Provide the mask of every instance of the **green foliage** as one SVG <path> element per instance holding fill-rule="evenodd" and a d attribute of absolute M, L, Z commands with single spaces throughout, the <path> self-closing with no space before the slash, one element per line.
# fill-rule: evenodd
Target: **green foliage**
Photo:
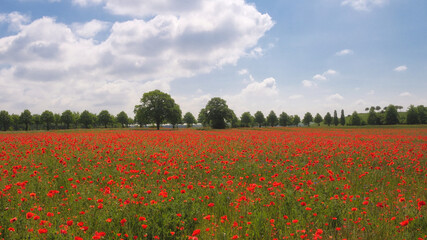
<path fill-rule="evenodd" d="M 293 120 L 293 124 L 297 126 L 298 126 L 301 121 L 300 117 L 298 115 L 294 115 Z"/>
<path fill-rule="evenodd" d="M 377 115 L 375 111 L 375 108 L 370 108 L 368 115 L 367 123 L 370 125 L 375 125 L 380 124 L 380 119 Z"/>
<path fill-rule="evenodd" d="M 331 115 L 328 111 L 324 118 L 324 123 L 328 125 L 329 127 L 332 123 L 332 119 L 333 120 Z"/>
<path fill-rule="evenodd" d="M 103 125 L 104 125 L 105 128 L 107 128 L 107 125 L 113 121 L 112 117 L 111 116 L 107 110 L 102 110 L 97 117 L 98 122 Z"/>
<path fill-rule="evenodd" d="M 420 123 L 423 124 L 427 124 L 427 108 L 422 105 L 418 105 L 420 106 L 417 106 L 417 109 Z"/>
<path fill-rule="evenodd" d="M 335 110 L 334 109 L 333 123 L 336 127 L 339 123 L 339 120 L 337 115 L 337 111 Z"/>
<path fill-rule="evenodd" d="M 281 126 L 285 126 L 293 124 L 291 123 L 291 119 L 288 115 L 287 113 L 283 112 L 279 115 L 279 125 Z"/>
<path fill-rule="evenodd" d="M 46 123 L 46 127 L 49 132 L 50 129 L 50 124 L 54 122 L 55 118 L 54 119 L 54 114 L 50 111 L 48 110 L 46 110 L 42 113 L 40 118 L 42 122 Z"/>
<path fill-rule="evenodd" d="M 32 122 L 32 116 L 31 112 L 27 109 L 23 111 L 20 116 L 20 122 L 25 124 L 25 130 L 28 131 L 29 129 L 29 124 L 33 123 Z"/>
<path fill-rule="evenodd" d="M 323 120 L 323 119 L 319 113 L 317 113 L 314 119 L 314 122 L 318 124 L 319 127 L 320 125 L 320 124 Z"/>
<path fill-rule="evenodd" d="M 217 129 L 222 129 L 226 128 L 226 121 L 232 123 L 233 119 L 234 112 L 230 109 L 226 103 L 226 101 L 218 97 L 214 97 L 209 101 L 204 109 L 205 110 L 201 110 L 201 114 L 199 114 L 199 118 L 201 118 L 202 122 L 208 123 L 212 128 Z"/>
<path fill-rule="evenodd" d="M 258 125 L 258 127 L 262 127 L 263 126 L 265 122 L 265 118 L 263 113 L 261 111 L 257 111 L 254 115 L 254 119 L 255 121 Z"/>
<path fill-rule="evenodd" d="M 393 105 L 389 105 L 386 110 L 385 113 L 385 124 L 390 125 L 398 124 L 399 122 L 399 115 L 395 106 Z"/>
<path fill-rule="evenodd" d="M 251 115 L 250 112 L 244 112 L 241 116 L 241 126 L 244 127 L 248 127 L 252 126 L 254 119 Z"/>
<path fill-rule="evenodd" d="M 207 113 L 205 108 L 202 108 L 199 113 L 198 116 L 198 117 L 197 121 L 203 125 L 203 127 L 207 127 L 209 124 L 207 117 Z"/>
<path fill-rule="evenodd" d="M 343 127 L 346 123 L 346 119 L 345 118 L 344 111 L 342 108 L 340 118 L 340 123 Z M 334 124 L 337 125 L 339 124 L 335 124 L 335 118 L 334 120 Z"/>
<path fill-rule="evenodd" d="M 71 111 L 72 110 L 67 110 L 63 112 L 61 116 L 61 121 L 66 125 L 66 129 L 69 129 L 70 125 L 70 124 L 74 123 L 75 120 L 74 115 Z"/>
<path fill-rule="evenodd" d="M 311 124 L 309 123 L 313 121 L 313 119 L 312 114 L 309 112 L 307 112 L 304 116 L 303 121 L 302 119 L 303 124 L 307 125 L 308 126 Z"/>
<path fill-rule="evenodd" d="M 79 118 L 79 122 L 84 125 L 85 128 L 89 128 L 93 123 L 94 122 L 94 118 L 92 114 L 88 111 L 86 110 L 81 113 Z"/>
<path fill-rule="evenodd" d="M 174 107 L 171 112 L 169 117 L 169 121 L 172 125 L 174 129 L 176 125 L 182 123 L 182 112 L 179 106 L 180 105 L 175 104 Z"/>
<path fill-rule="evenodd" d="M 273 127 L 278 125 L 279 121 L 277 117 L 277 116 L 274 111 L 270 111 L 269 115 L 267 117 L 266 121 L 269 126 Z"/>
<path fill-rule="evenodd" d="M 36 130 L 39 130 L 39 126 L 42 122 L 41 117 L 39 114 L 33 114 L 32 117 L 34 125 L 35 123 Z"/>
<path fill-rule="evenodd" d="M 351 116 L 350 123 L 350 124 L 354 126 L 360 126 L 361 124 L 361 119 L 356 111 L 355 110 Z"/>
<path fill-rule="evenodd" d="M 186 112 L 183 118 L 183 122 L 188 125 L 186 126 L 189 128 L 194 124 L 198 123 L 197 122 L 194 116 L 191 112 L 187 112 L 187 114 Z"/>
<path fill-rule="evenodd" d="M 123 111 L 121 111 L 117 116 L 117 121 L 121 124 L 123 128 L 129 124 L 129 118 L 127 114 Z"/>
<path fill-rule="evenodd" d="M 7 111 L 3 110 L 0 113 L 0 122 L 1 130 L 2 128 L 5 132 L 8 129 L 12 121 L 11 117 Z"/>
<path fill-rule="evenodd" d="M 160 129 L 160 125 L 166 121 L 172 122 L 176 122 L 177 120 L 179 106 L 175 103 L 174 99 L 172 99 L 170 95 L 159 90 L 155 90 L 143 94 L 143 96 L 140 101 L 141 105 L 135 106 L 135 112 L 138 113 L 138 108 L 143 108 L 144 118 L 148 123 L 155 123 L 158 131 Z"/>
<path fill-rule="evenodd" d="M 418 110 L 414 105 L 410 105 L 408 109 L 407 114 L 406 123 L 409 124 L 419 124 L 420 122 L 419 116 L 418 114 Z"/>

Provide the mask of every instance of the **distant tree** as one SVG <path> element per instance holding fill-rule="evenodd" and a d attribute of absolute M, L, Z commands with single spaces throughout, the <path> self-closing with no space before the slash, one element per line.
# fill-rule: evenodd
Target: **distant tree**
<path fill-rule="evenodd" d="M 398 111 L 401 111 L 403 108 L 403 106 L 398 105 L 396 106 L 395 106 Z"/>
<path fill-rule="evenodd" d="M 279 125 L 281 126 L 285 126 L 290 125 L 290 118 L 287 113 L 283 112 L 279 115 Z"/>
<path fill-rule="evenodd" d="M 13 127 L 14 130 L 19 130 L 20 116 L 17 114 L 12 114 L 11 117 L 11 123 Z"/>
<path fill-rule="evenodd" d="M 297 126 L 298 126 L 301 121 L 300 117 L 298 115 L 294 115 L 293 118 L 293 124 Z"/>
<path fill-rule="evenodd" d="M 28 131 L 29 129 L 29 124 L 33 123 L 32 122 L 32 116 L 31 112 L 27 109 L 23 111 L 20 116 L 20 122 L 24 124 L 25 124 L 25 130 Z"/>
<path fill-rule="evenodd" d="M 73 113 L 72 114 L 71 110 L 68 110 L 64 111 L 61 115 L 61 120 L 65 125 L 67 130 L 68 128 L 69 130 L 70 124 L 71 124 L 75 121 Z"/>
<path fill-rule="evenodd" d="M 269 126 L 273 127 L 278 125 L 279 121 L 277 117 L 277 116 L 273 110 L 271 111 L 270 112 L 268 116 L 267 115 L 266 121 Z"/>
<path fill-rule="evenodd" d="M 171 112 L 169 118 L 169 123 L 171 123 L 174 129 L 177 126 L 175 125 L 182 123 L 182 112 L 178 104 L 175 104 L 174 107 Z"/>
<path fill-rule="evenodd" d="M 381 107 L 380 106 L 376 106 L 375 109 L 376 111 L 380 111 L 381 109 Z"/>
<path fill-rule="evenodd" d="M 230 109 L 231 113 L 231 119 L 230 123 L 232 128 L 235 128 L 240 126 L 240 121 L 237 117 L 233 110 Z"/>
<path fill-rule="evenodd" d="M 323 119 L 319 113 L 318 112 L 314 118 L 314 122 L 318 124 L 319 127 L 320 125 L 320 124 L 323 120 Z"/>
<path fill-rule="evenodd" d="M 362 125 L 361 124 L 361 120 L 357 112 L 355 111 L 354 111 L 350 118 L 351 125 L 356 126 Z"/>
<path fill-rule="evenodd" d="M 340 119 L 340 123 L 343 127 L 346 123 L 346 119 L 345 118 L 344 111 L 342 108 L 341 113 Z"/>
<path fill-rule="evenodd" d="M 328 125 L 329 127 L 331 123 L 332 125 L 332 120 L 333 120 L 331 115 L 328 111 L 324 118 L 324 123 Z"/>
<path fill-rule="evenodd" d="M 258 127 L 262 127 L 263 124 L 264 126 L 265 120 L 264 114 L 260 111 L 257 111 L 254 115 L 254 120 L 258 125 Z"/>
<path fill-rule="evenodd" d="M 366 106 L 365 111 L 369 111 L 369 109 L 371 108 L 367 107 Z"/>
<path fill-rule="evenodd" d="M 51 111 L 47 110 L 45 110 L 41 115 L 41 121 L 45 123 L 46 123 L 46 127 L 49 132 L 50 129 L 50 124 L 54 122 L 55 118 L 54 120 L 54 115 Z"/>
<path fill-rule="evenodd" d="M 107 127 L 107 125 L 111 123 L 113 119 L 112 118 L 110 114 L 107 110 L 103 110 L 98 114 L 97 119 L 98 121 L 102 126 L 103 124 L 106 129 Z"/>
<path fill-rule="evenodd" d="M 417 110 L 419 118 L 420 123 L 423 124 L 427 124 L 427 107 L 422 106 L 424 105 L 419 105 L 418 107 L 417 105 Z"/>
<path fill-rule="evenodd" d="M 335 110 L 334 109 L 333 123 L 336 127 L 339 123 L 339 120 L 337 115 L 337 111 Z"/>
<path fill-rule="evenodd" d="M 39 126 L 42 122 L 41 117 L 39 114 L 33 114 L 32 117 L 32 122 L 35 124 L 36 130 L 39 130 Z"/>
<path fill-rule="evenodd" d="M 368 114 L 367 124 L 368 123 L 370 125 L 375 125 L 379 124 L 379 119 L 375 111 L 375 108 L 371 108 Z"/>
<path fill-rule="evenodd" d="M 118 115 L 117 113 L 117 118 L 116 118 L 118 123 L 120 123 L 122 127 L 123 128 L 129 124 L 129 118 L 127 114 L 123 111 L 121 111 Z"/>
<path fill-rule="evenodd" d="M 198 116 L 197 121 L 203 125 L 203 127 L 205 127 L 209 125 L 209 122 L 207 116 L 207 110 L 204 108 L 202 108 L 199 113 Z"/>
<path fill-rule="evenodd" d="M 304 125 L 310 126 L 310 124 L 313 120 L 313 116 L 312 115 L 310 112 L 307 112 L 304 116 L 304 117 L 302 121 Z"/>
<path fill-rule="evenodd" d="M 1 129 L 3 129 L 3 131 L 7 131 L 8 130 L 10 125 L 12 121 L 11 117 L 7 111 L 6 110 L 2 110 L 0 113 L 0 121 Z"/>
<path fill-rule="evenodd" d="M 390 125 L 398 124 L 399 122 L 399 115 L 395 106 L 390 104 L 387 108 L 386 106 L 385 115 L 385 124 Z"/>
<path fill-rule="evenodd" d="M 80 113 L 78 112 L 73 112 L 73 122 L 72 122 L 73 124 L 74 122 L 75 128 L 79 128 L 78 127 L 80 117 Z"/>
<path fill-rule="evenodd" d="M 420 122 L 418 111 L 418 110 L 414 105 L 410 105 L 408 108 L 407 113 L 407 121 L 406 119 L 407 124 L 419 124 Z"/>
<path fill-rule="evenodd" d="M 140 101 L 141 105 L 135 106 L 136 112 L 138 108 L 144 108 L 144 112 L 147 119 L 151 122 L 155 123 L 158 131 L 160 129 L 160 125 L 166 121 L 172 122 L 176 116 L 176 106 L 174 99 L 170 95 L 159 90 L 155 90 L 143 94 L 143 96 Z"/>
<path fill-rule="evenodd" d="M 228 106 L 225 100 L 218 97 L 213 97 L 215 98 L 210 99 L 205 108 L 201 111 L 202 115 L 201 117 L 199 113 L 199 117 L 205 118 L 201 121 L 206 121 L 212 128 L 217 129 L 223 129 L 227 127 L 227 122 L 232 123 L 233 119 L 233 115 L 234 113 Z"/>
<path fill-rule="evenodd" d="M 192 125 L 197 123 L 197 122 L 194 116 L 191 112 L 187 112 L 187 114 L 186 112 L 183 118 L 183 121 L 186 125 L 187 123 L 187 128 L 193 127 L 192 126 Z"/>
<path fill-rule="evenodd" d="M 54 119 L 55 129 L 58 129 L 59 127 L 60 122 L 61 124 L 61 115 L 57 113 L 54 114 Z"/>
<path fill-rule="evenodd" d="M 90 112 L 86 110 L 82 112 L 79 117 L 79 121 L 85 128 L 89 128 L 90 126 L 91 125 L 92 125 L 94 121 L 93 114 L 90 113 Z"/>
<path fill-rule="evenodd" d="M 253 117 L 251 116 L 250 112 L 244 112 L 241 116 L 241 126 L 244 127 L 249 127 L 251 126 L 253 121 Z"/>

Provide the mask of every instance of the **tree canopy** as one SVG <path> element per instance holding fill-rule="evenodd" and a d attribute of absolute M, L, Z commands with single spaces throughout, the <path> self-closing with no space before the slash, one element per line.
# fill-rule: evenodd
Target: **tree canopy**
<path fill-rule="evenodd" d="M 222 129 L 226 128 L 227 124 L 225 123 L 227 122 L 231 123 L 233 120 L 234 113 L 227 105 L 225 100 L 218 97 L 214 97 L 209 101 L 204 109 L 202 109 L 199 115 L 199 120 L 208 124 L 213 128 L 216 129 Z"/>
<path fill-rule="evenodd" d="M 303 124 L 307 125 L 308 126 L 311 124 L 309 123 L 313 121 L 313 119 L 312 114 L 309 112 L 307 112 L 304 116 L 303 121 L 302 119 Z"/>
<path fill-rule="evenodd" d="M 44 111 L 41 115 L 41 121 L 47 124 L 46 125 L 47 130 L 50 130 L 50 124 L 54 122 L 54 116 L 53 112 L 52 112 L 48 110 Z"/>
<path fill-rule="evenodd" d="M 191 112 L 187 112 L 187 114 L 186 112 L 183 118 L 183 122 L 187 124 L 187 128 L 190 128 L 193 124 L 197 123 L 197 122 L 194 116 Z"/>
<path fill-rule="evenodd" d="M 272 109 L 266 119 L 267 124 L 272 127 L 277 126 L 279 122 L 278 118 L 274 111 Z"/>
<path fill-rule="evenodd" d="M 258 125 L 258 127 L 262 127 L 263 126 L 265 122 L 265 118 L 263 113 L 261 111 L 257 111 L 254 115 L 254 120 Z"/>
<path fill-rule="evenodd" d="M 178 106 L 169 94 L 163 92 L 159 90 L 155 90 L 143 94 L 143 95 L 140 101 L 141 105 L 136 105 L 134 112 L 137 113 L 141 109 L 143 109 L 142 112 L 145 116 L 145 120 L 150 123 L 155 123 L 158 131 L 161 124 L 167 121 L 171 123 L 176 121 L 177 117 L 180 113 L 178 115 L 178 110 L 181 111 Z"/>

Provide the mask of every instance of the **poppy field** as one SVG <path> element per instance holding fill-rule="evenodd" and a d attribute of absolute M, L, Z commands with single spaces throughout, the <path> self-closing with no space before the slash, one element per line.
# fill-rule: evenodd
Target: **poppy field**
<path fill-rule="evenodd" d="M 267 129 L 208 131 L 187 130 L 168 131 L 126 130 L 20 133 L 0 133 L 0 239 L 427 239 L 427 128 L 380 129 L 273 128 Z"/>

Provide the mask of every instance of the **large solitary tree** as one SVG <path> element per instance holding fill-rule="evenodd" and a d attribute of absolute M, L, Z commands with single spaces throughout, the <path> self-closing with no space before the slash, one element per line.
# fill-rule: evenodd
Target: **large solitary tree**
<path fill-rule="evenodd" d="M 227 124 L 225 123 L 227 122 L 231 123 L 233 120 L 234 113 L 227 105 L 225 100 L 218 97 L 213 97 L 207 104 L 205 108 L 200 111 L 199 116 L 199 122 L 202 121 L 202 122 L 210 124 L 211 127 L 215 129 L 222 129 L 226 128 Z"/>
<path fill-rule="evenodd" d="M 159 130 L 161 124 L 167 121 L 174 122 L 176 116 L 177 110 L 177 105 L 179 107 L 171 97 L 170 95 L 159 90 L 155 90 L 143 94 L 143 95 L 140 101 L 141 104 L 135 106 L 135 113 L 138 113 L 139 109 L 143 109 L 144 117 L 149 121 L 147 122 L 152 122 L 156 124 L 157 130 Z"/>

